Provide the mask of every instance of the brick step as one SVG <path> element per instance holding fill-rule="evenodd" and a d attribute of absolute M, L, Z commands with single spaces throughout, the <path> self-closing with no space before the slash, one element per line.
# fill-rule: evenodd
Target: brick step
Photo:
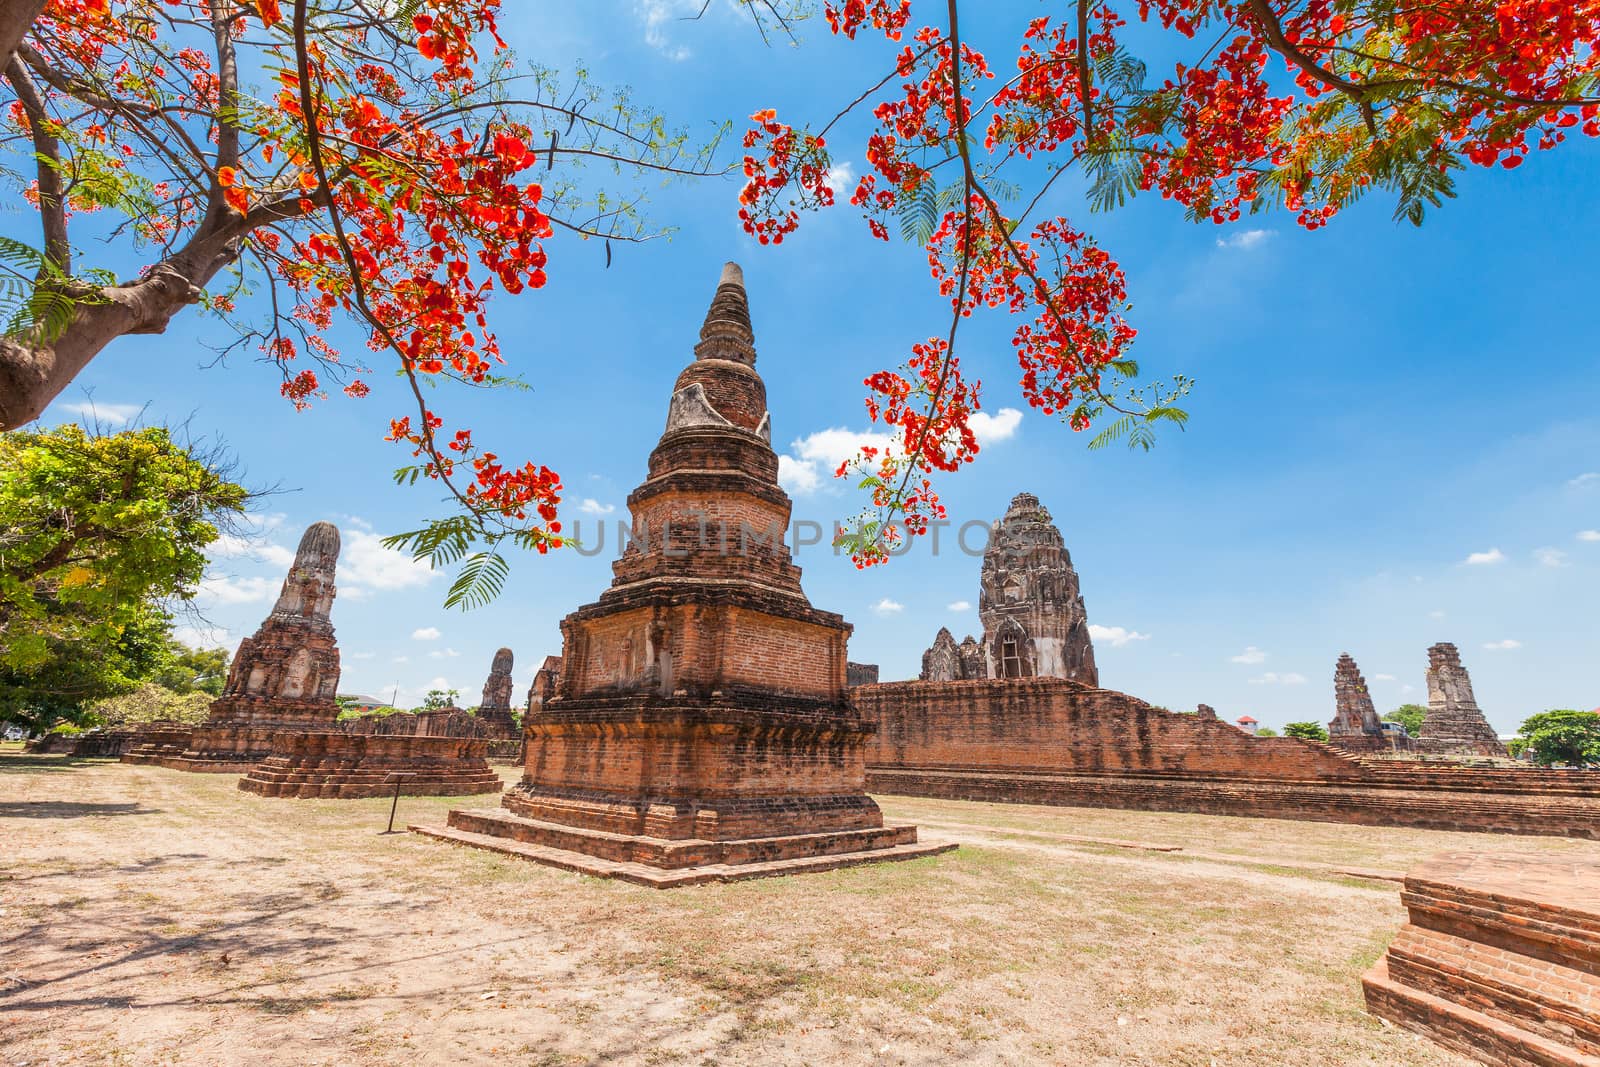
<path fill-rule="evenodd" d="M 1389 947 L 1387 962 L 1389 980 L 1489 1015 L 1541 1037 L 1593 1056 L 1600 1053 L 1600 988 L 1600 978 L 1561 966 L 1549 966 L 1509 950 L 1408 924 Z"/>
<path fill-rule="evenodd" d="M 1510 1022 L 1394 980 L 1386 960 L 1381 960 L 1361 979 L 1369 1010 L 1382 1018 L 1420 1034 L 1456 1052 L 1488 1064 L 1540 1067 L 1600 1067 L 1600 1057 L 1540 1036 Z"/>
<path fill-rule="evenodd" d="M 394 795 L 395 783 L 387 779 L 387 774 L 296 776 L 283 774 L 265 778 L 253 771 L 239 780 L 239 789 L 265 797 L 305 799 L 359 799 Z M 500 792 L 503 785 L 498 775 L 475 773 L 467 774 L 415 774 L 399 783 L 402 796 L 466 796 Z"/>
<path fill-rule="evenodd" d="M 720 864 L 738 864 L 832 855 L 889 848 L 912 843 L 917 839 L 915 827 L 899 826 L 720 841 L 697 839 L 674 839 L 622 834 L 537 820 L 500 809 L 463 809 L 449 812 L 450 827 L 598 857 L 621 863 L 644 863 L 656 868 L 681 868 Z"/>
<path fill-rule="evenodd" d="M 867 851 L 737 864 L 709 864 L 703 866 L 665 870 L 634 862 L 621 862 L 524 841 L 451 827 L 411 825 L 409 831 L 450 843 L 474 847 L 596 877 L 607 877 L 655 888 L 670 888 L 832 870 L 874 863 L 901 861 L 925 857 L 956 849 L 955 843 L 911 843 Z"/>

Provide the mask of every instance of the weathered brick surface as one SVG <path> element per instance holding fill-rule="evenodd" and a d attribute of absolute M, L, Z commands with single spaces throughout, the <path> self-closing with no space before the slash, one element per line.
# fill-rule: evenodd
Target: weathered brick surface
<path fill-rule="evenodd" d="M 938 683 L 889 683 L 851 691 L 859 709 L 880 727 L 866 751 L 869 791 L 995 802 L 1036 803 L 1283 818 L 1436 829 L 1600 838 L 1600 772 L 1544 772 L 1526 768 L 1480 768 L 1406 760 L 1355 760 L 1324 746 L 1291 738 L 1255 738 L 1213 718 L 1164 712 L 1128 695 L 1054 679 Z"/>
<path fill-rule="evenodd" d="M 354 799 L 394 794 L 395 786 L 389 775 L 403 773 L 399 786 L 403 795 L 465 795 L 500 792 L 503 783 L 486 761 L 488 738 L 474 738 L 284 731 L 273 737 L 269 756 L 249 769 L 239 782 L 239 789 L 269 797 Z"/>
<path fill-rule="evenodd" d="M 219 773 L 238 773 L 270 753 L 272 734 L 285 729 L 332 729 L 339 712 L 335 699 L 341 667 L 330 612 L 336 595 L 335 572 L 340 545 L 339 532 L 331 523 L 319 522 L 306 529 L 272 612 L 252 636 L 242 640 L 233 660 L 223 693 L 211 706 L 208 721 L 194 729 L 188 750 L 178 756 L 163 756 L 151 761 L 174 769 Z"/>
<path fill-rule="evenodd" d="M 864 748 L 873 726 L 850 704 L 845 650 L 851 627 L 838 615 L 811 607 L 784 539 L 791 503 L 776 481 L 777 466 L 741 277 L 730 264 L 702 329 L 696 362 L 680 376 L 646 481 L 628 499 L 635 537 L 614 564 L 611 588 L 562 620 L 563 654 L 531 697 L 524 723 L 525 777 L 502 799 L 504 813 L 452 813 L 451 826 L 464 842 L 487 835 L 520 842 L 533 859 L 555 852 L 586 855 L 591 873 L 616 874 L 605 863 L 691 870 L 708 865 L 762 864 L 868 852 L 904 858 L 916 829 L 884 826 L 879 808 L 865 792 Z"/>
<path fill-rule="evenodd" d="M 500 648 L 494 656 L 476 715 L 498 738 L 509 739 L 517 735 L 517 727 L 512 714 L 514 654 L 510 648 Z"/>
<path fill-rule="evenodd" d="M 1428 706 L 1416 745 L 1419 751 L 1434 753 L 1457 753 L 1507 757 L 1508 752 L 1476 703 L 1469 676 L 1462 664 L 1456 645 L 1440 642 L 1428 649 L 1429 667 L 1426 675 Z"/>
<path fill-rule="evenodd" d="M 1375 1014 L 1425 1034 L 1449 1047 L 1489 1063 L 1600 1065 L 1600 863 L 1545 855 L 1516 856 L 1457 853 L 1437 856 L 1407 874 L 1402 895 L 1410 920 L 1393 941 L 1386 956 L 1363 978 L 1368 1005 Z"/>

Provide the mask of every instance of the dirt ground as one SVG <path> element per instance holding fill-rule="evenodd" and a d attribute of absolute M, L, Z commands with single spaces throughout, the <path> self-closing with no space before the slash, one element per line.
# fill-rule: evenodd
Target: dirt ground
<path fill-rule="evenodd" d="M 1600 844 L 1226 818 L 879 798 L 892 820 L 920 822 L 926 839 L 958 839 L 960 851 L 929 859 L 792 878 L 662 891 L 591 879 L 407 834 L 382 835 L 389 802 L 262 799 L 236 790 L 234 777 L 0 753 L 0 1064 L 766 1064 L 1458 1065 L 1464 1062 L 1364 1014 L 1358 979 L 1403 921 L 1397 887 L 1292 864 L 1400 868 L 1441 849 L 1600 853 Z M 401 822 L 441 822 L 448 807 L 493 800 L 401 799 Z M 1184 848 L 1170 853 L 1084 844 L 1071 836 L 1117 838 Z"/>

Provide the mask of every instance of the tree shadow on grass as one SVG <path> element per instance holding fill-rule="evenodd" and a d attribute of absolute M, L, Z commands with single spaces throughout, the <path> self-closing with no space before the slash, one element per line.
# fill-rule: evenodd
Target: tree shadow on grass
<path fill-rule="evenodd" d="M 53 755 L 15 754 L 0 754 L 0 775 L 43 774 L 64 772 L 84 767 L 106 765 L 118 761 L 108 757 L 78 757 Z"/>
<path fill-rule="evenodd" d="M 137 802 L 115 803 L 91 803 L 44 801 L 17 801 L 13 802 L 0 802 L 0 819 L 9 818 L 43 819 L 103 816 L 147 815 L 160 813 L 161 809 L 145 808 Z"/>

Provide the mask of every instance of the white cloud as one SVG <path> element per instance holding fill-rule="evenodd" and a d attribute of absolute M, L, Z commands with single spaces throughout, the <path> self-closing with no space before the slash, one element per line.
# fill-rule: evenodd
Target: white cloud
<path fill-rule="evenodd" d="M 425 585 L 438 576 L 426 563 L 397 550 L 384 547 L 377 533 L 353 529 L 345 534 L 336 578 L 340 585 L 357 585 L 379 590 L 393 590 Z"/>
<path fill-rule="evenodd" d="M 885 451 L 895 443 L 888 434 L 852 431 L 841 427 L 835 427 L 813 433 L 792 443 L 789 452 L 779 457 L 779 482 L 790 494 L 801 495 L 816 491 L 846 461 L 854 458 L 862 446 L 869 446 Z"/>
<path fill-rule="evenodd" d="M 1446 613 L 1441 610 L 1436 610 L 1429 613 L 1429 617 L 1435 619 L 1441 619 L 1446 617 Z"/>
<path fill-rule="evenodd" d="M 404 655 L 392 657 L 391 662 L 397 664 L 404 664 L 409 662 L 409 657 Z"/>
<path fill-rule="evenodd" d="M 1499 641 L 1486 643 L 1482 646 L 1486 650 L 1513 650 L 1521 647 L 1522 643 L 1514 639 L 1506 639 Z"/>
<path fill-rule="evenodd" d="M 1547 567 L 1556 568 L 1567 566 L 1567 552 L 1551 547 L 1543 547 L 1535 550 L 1533 554 L 1540 564 Z"/>
<path fill-rule="evenodd" d="M 687 2 L 683 0 L 640 0 L 635 6 L 636 13 L 644 20 L 644 41 L 673 62 L 682 62 L 692 55 L 690 48 L 672 43 L 664 29 L 668 22 L 692 16 L 701 6 L 701 2 Z"/>
<path fill-rule="evenodd" d="M 268 542 L 256 542 L 244 537 L 223 533 L 208 548 L 213 558 L 235 558 L 246 557 L 287 569 L 293 562 L 296 555 L 293 551 L 279 544 Z"/>
<path fill-rule="evenodd" d="M 872 607 L 873 611 L 881 615 L 897 614 L 904 610 L 904 605 L 889 598 L 885 597 Z"/>
<path fill-rule="evenodd" d="M 970 602 L 965 600 L 958 600 L 947 605 L 947 609 L 953 612 L 965 612 L 970 610 L 972 606 Z"/>
<path fill-rule="evenodd" d="M 1011 438 L 1019 427 L 1023 413 L 1015 408 L 999 408 L 995 413 L 979 412 L 973 413 L 969 418 L 969 424 L 980 446 L 984 446 Z"/>
<path fill-rule="evenodd" d="M 586 514 L 598 516 L 608 515 L 616 512 L 616 506 L 612 504 L 604 504 L 593 498 L 584 498 L 578 506 L 578 510 Z"/>
<path fill-rule="evenodd" d="M 429 657 L 437 659 L 446 658 L 455 658 L 460 656 L 459 652 L 452 648 L 448 648 L 441 650 L 434 650 L 429 652 Z"/>
<path fill-rule="evenodd" d="M 1247 647 L 1243 652 L 1230 658 L 1232 662 L 1244 664 L 1259 664 L 1265 661 L 1268 657 L 1264 651 L 1253 645 Z"/>
<path fill-rule="evenodd" d="M 435 627 L 425 627 L 415 629 L 411 635 L 414 640 L 425 641 L 437 640 L 441 635 L 441 631 Z"/>
<path fill-rule="evenodd" d="M 1595 485 L 1600 485 L 1600 472 L 1586 472 L 1572 479 L 1567 483 L 1570 488 L 1584 488 Z"/>
<path fill-rule="evenodd" d="M 1476 552 L 1469 554 L 1464 563 L 1468 565 L 1485 565 L 1496 564 L 1504 561 L 1507 557 L 1496 547 L 1484 552 Z"/>
<path fill-rule="evenodd" d="M 825 177 L 825 182 L 836 198 L 845 197 L 853 191 L 851 187 L 855 179 L 852 166 L 849 161 L 842 161 L 830 167 Z"/>
<path fill-rule="evenodd" d="M 231 634 L 226 628 L 201 624 L 203 625 L 176 627 L 172 632 L 173 637 L 184 644 L 196 649 L 228 648 L 233 645 Z"/>
<path fill-rule="evenodd" d="M 1307 683 L 1307 678 L 1299 673 L 1291 672 L 1280 674 L 1276 672 L 1267 672 L 1262 675 L 1248 680 L 1249 684 L 1264 685 L 1268 684 L 1299 685 Z"/>
<path fill-rule="evenodd" d="M 126 425 L 141 414 L 146 409 L 144 405 L 98 403 L 91 400 L 83 402 L 67 403 L 61 405 L 61 409 L 84 418 L 100 421 L 110 425 Z"/>
<path fill-rule="evenodd" d="M 821 479 L 815 463 L 800 460 L 788 455 L 779 455 L 778 483 L 791 495 L 806 495 L 812 493 L 819 487 Z"/>
<path fill-rule="evenodd" d="M 1121 647 L 1133 641 L 1149 640 L 1150 635 L 1128 630 L 1120 626 L 1109 627 L 1091 623 L 1089 630 L 1091 638 L 1095 641 L 1109 644 L 1114 647 Z"/>
<path fill-rule="evenodd" d="M 1244 250 L 1249 250 L 1261 244 L 1276 233 L 1272 230 L 1258 229 L 1251 229 L 1234 234 L 1226 238 L 1217 238 L 1216 247 Z"/>
<path fill-rule="evenodd" d="M 347 515 L 346 520 L 353 526 L 361 530 L 372 531 L 374 528 L 371 523 L 359 516 L 353 515 Z"/>
<path fill-rule="evenodd" d="M 1373 680 L 1392 682 L 1397 680 L 1396 676 L 1385 673 L 1381 673 L 1373 676 Z"/>
<path fill-rule="evenodd" d="M 376 653 L 365 651 L 357 651 L 343 654 L 350 659 L 355 660 L 369 660 L 375 658 Z"/>
<path fill-rule="evenodd" d="M 1414 691 L 1415 687 L 1411 684 L 1407 684 L 1402 686 L 1401 691 L 1403 693 L 1408 693 Z"/>
<path fill-rule="evenodd" d="M 1577 540 L 1584 542 L 1600 542 L 1600 530 L 1590 530 L 1580 531 L 1576 536 Z"/>
<path fill-rule="evenodd" d="M 221 604 L 233 605 L 264 602 L 274 598 L 281 587 L 281 581 L 263 577 L 246 577 L 238 578 L 212 575 L 205 578 L 199 583 L 199 594 Z"/>

